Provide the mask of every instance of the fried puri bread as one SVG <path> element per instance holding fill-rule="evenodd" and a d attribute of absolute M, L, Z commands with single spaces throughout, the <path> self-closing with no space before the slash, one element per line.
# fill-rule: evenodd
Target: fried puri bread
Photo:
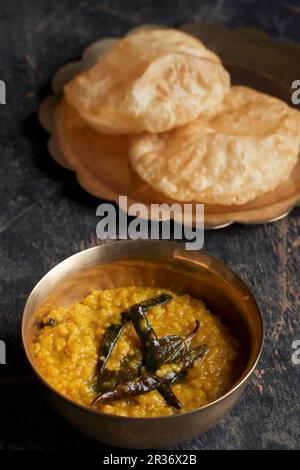
<path fill-rule="evenodd" d="M 212 117 L 200 117 L 190 124 L 162 134 L 154 134 L 144 133 L 131 139 L 130 150 L 130 161 L 133 168 L 141 178 L 157 190 L 174 199 L 184 201 L 195 201 L 214 204 L 241 205 L 273 190 L 288 178 L 299 157 L 300 139 L 300 113 L 278 99 L 242 86 L 233 86 L 224 100 L 222 110 Z"/>
<path fill-rule="evenodd" d="M 223 99 L 230 87 L 229 75 L 222 65 L 218 56 L 206 48 L 198 39 L 179 31 L 171 29 L 156 29 L 137 32 L 121 40 L 92 67 L 78 75 L 67 84 L 64 89 L 68 102 L 90 126 L 103 133 L 110 134 L 134 134 L 144 132 L 160 133 L 191 122 L 202 113 L 211 115 L 219 110 Z"/>

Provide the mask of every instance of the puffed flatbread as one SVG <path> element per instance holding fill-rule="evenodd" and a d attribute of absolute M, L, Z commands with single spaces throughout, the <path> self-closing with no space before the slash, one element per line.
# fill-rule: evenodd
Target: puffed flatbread
<path fill-rule="evenodd" d="M 218 56 L 209 50 L 197 39 L 180 31 L 169 29 L 153 29 L 138 32 L 122 39 L 91 68 L 79 74 L 64 87 L 65 94 L 68 101 L 88 124 L 102 133 L 117 134 L 139 133 L 143 131 L 155 132 L 163 132 L 188 123 L 195 119 L 200 113 L 211 114 L 220 109 L 221 103 L 229 89 L 230 83 L 229 75 L 223 67 Z"/>
<path fill-rule="evenodd" d="M 189 125 L 161 134 L 144 133 L 131 139 L 130 160 L 132 166 L 142 179 L 161 192 L 174 199 L 182 201 L 197 201 L 207 203 L 231 205 L 241 205 L 275 189 L 279 184 L 287 179 L 298 160 L 300 144 L 300 112 L 275 98 L 241 86 L 232 87 L 224 101 L 222 111 L 209 118 L 200 117 Z"/>

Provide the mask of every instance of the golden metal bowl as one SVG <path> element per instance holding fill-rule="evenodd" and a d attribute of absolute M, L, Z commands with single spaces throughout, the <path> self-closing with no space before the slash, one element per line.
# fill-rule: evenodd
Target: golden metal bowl
<path fill-rule="evenodd" d="M 83 251 L 63 261 L 47 273 L 31 292 L 24 309 L 22 325 L 22 338 L 27 357 L 34 371 L 46 387 L 50 399 L 55 409 L 77 428 L 91 437 L 108 444 L 128 448 L 158 448 L 172 445 L 205 432 L 222 419 L 238 400 L 259 359 L 263 341 L 263 323 L 261 314 L 254 298 L 249 289 L 240 278 L 224 265 L 204 252 L 186 251 L 183 245 L 171 242 L 145 240 L 141 241 L 123 241 L 110 243 Z M 204 300 L 211 311 L 222 316 L 244 343 L 248 361 L 246 367 L 238 381 L 227 394 L 206 406 L 186 413 L 173 416 L 153 418 L 132 418 L 110 415 L 79 405 L 63 396 L 46 383 L 36 369 L 30 345 L 36 319 L 56 306 L 64 306 L 76 302 L 89 293 L 92 288 L 104 289 L 130 285 L 147 286 L 156 286 L 186 293 Z"/>

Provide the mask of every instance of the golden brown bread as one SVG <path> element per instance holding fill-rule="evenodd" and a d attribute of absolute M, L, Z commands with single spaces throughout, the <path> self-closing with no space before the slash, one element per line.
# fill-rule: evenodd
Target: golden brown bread
<path fill-rule="evenodd" d="M 283 102 L 275 98 L 244 87 L 232 87 L 224 101 L 222 110 L 213 117 L 200 117 L 190 124 L 163 134 L 152 134 L 146 133 L 132 138 L 130 152 L 130 162 L 135 171 L 148 183 L 171 198 L 183 201 L 196 201 L 208 203 L 229 205 L 234 204 L 240 205 L 276 188 L 279 184 L 288 178 L 298 159 L 300 143 L 300 113 Z"/>
<path fill-rule="evenodd" d="M 139 133 L 143 131 L 162 132 L 193 121 L 200 113 L 209 114 L 215 113 L 220 107 L 222 101 L 229 89 L 230 79 L 217 56 L 206 48 L 198 39 L 179 31 L 171 29 L 143 30 L 122 39 L 91 68 L 81 73 L 68 83 L 64 88 L 66 97 L 70 105 L 74 107 L 84 120 L 95 129 L 103 133 L 122 134 Z"/>

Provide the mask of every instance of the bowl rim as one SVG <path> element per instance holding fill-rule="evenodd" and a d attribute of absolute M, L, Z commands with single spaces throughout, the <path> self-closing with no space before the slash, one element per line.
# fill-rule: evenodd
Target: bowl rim
<path fill-rule="evenodd" d="M 55 395 L 62 400 L 86 413 L 91 413 L 96 416 L 101 416 L 109 419 L 120 420 L 124 420 L 133 422 L 169 420 L 184 417 L 196 413 L 214 406 L 224 401 L 245 385 L 255 369 L 261 357 L 265 339 L 265 329 L 263 317 L 261 311 L 255 298 L 250 289 L 240 276 L 224 263 L 208 253 L 204 250 L 194 251 L 193 254 L 203 255 L 221 267 L 235 278 L 238 282 L 248 293 L 258 314 L 260 322 L 261 336 L 258 352 L 251 367 L 244 377 L 243 374 L 226 393 L 217 399 L 203 406 L 181 413 L 173 415 L 150 417 L 132 417 L 110 414 L 76 402 L 62 394 L 49 384 L 39 372 L 30 358 L 27 345 L 25 339 L 25 313 L 29 302 L 31 298 L 48 275 L 52 273 L 68 260 L 83 256 L 88 252 L 97 251 L 108 244 L 121 245 L 129 244 L 156 243 L 165 244 L 174 248 L 185 249 L 181 243 L 168 240 L 130 240 L 113 240 L 75 253 L 59 262 L 47 272 L 37 283 L 31 291 L 27 299 L 22 313 L 21 330 L 22 343 L 26 358 L 34 373 L 47 389 L 48 389 Z M 105 262 L 100 264 L 106 264 Z"/>

